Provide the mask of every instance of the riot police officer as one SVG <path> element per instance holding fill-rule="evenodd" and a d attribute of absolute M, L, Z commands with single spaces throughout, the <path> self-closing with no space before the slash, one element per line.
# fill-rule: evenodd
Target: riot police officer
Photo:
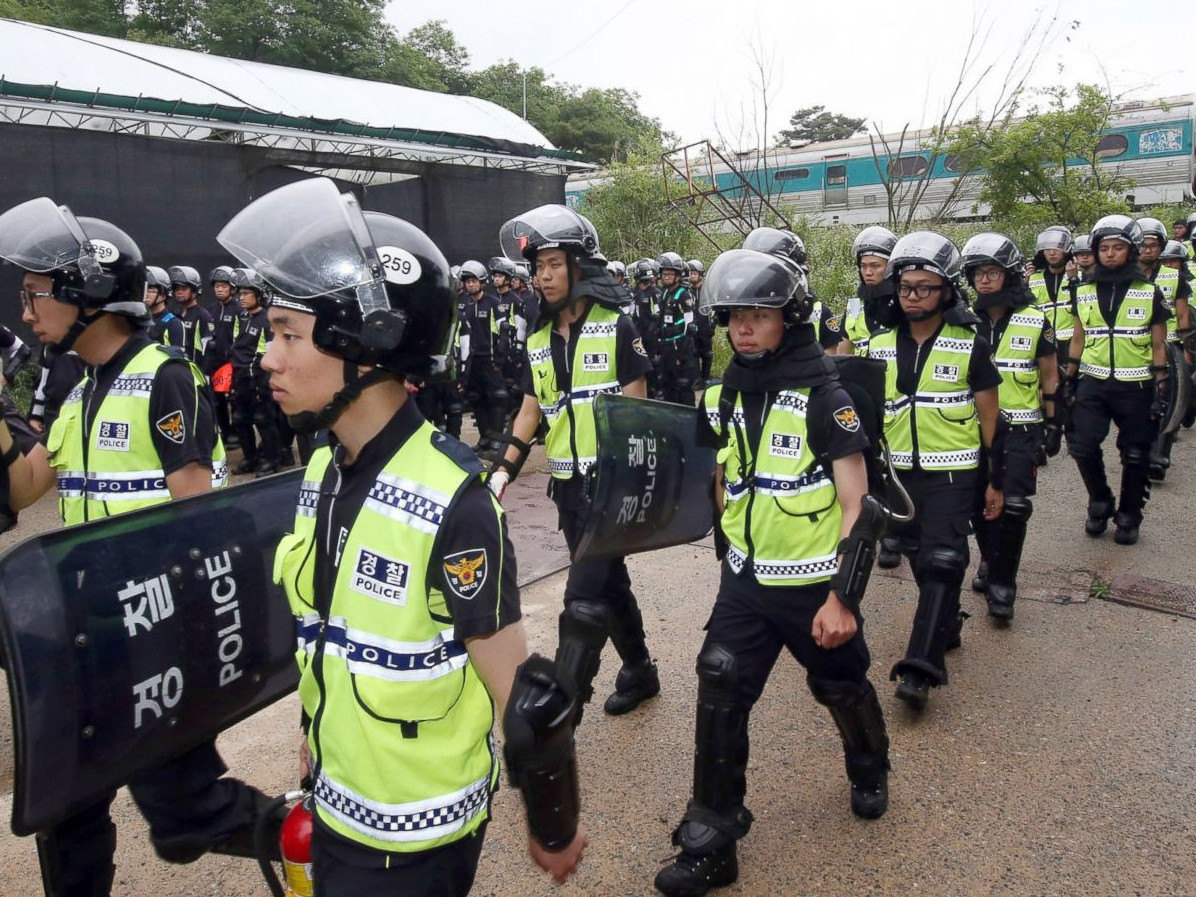
<path fill-rule="evenodd" d="M 790 260 L 807 276 L 809 271 L 807 251 L 801 238 L 791 230 L 768 227 L 759 227 L 750 232 L 744 241 L 743 248 L 760 251 Z M 840 324 L 828 305 L 822 302 L 807 285 L 808 294 L 811 300 L 809 307 L 810 321 L 815 327 L 818 342 L 827 352 L 835 350 L 841 340 Z"/>
<path fill-rule="evenodd" d="M 507 415 L 517 409 L 521 399 L 520 388 L 526 336 L 526 320 L 523 313 L 523 298 L 514 291 L 513 284 L 518 272 L 515 263 L 501 256 L 491 258 L 488 268 L 495 294 L 491 320 L 493 329 L 492 348 L 496 363 L 500 366 L 506 387 L 507 404 L 503 411 L 503 433 L 506 429 Z"/>
<path fill-rule="evenodd" d="M 227 481 L 224 453 L 213 419 L 210 396 L 202 373 L 173 350 L 155 344 L 145 331 L 150 318 L 144 301 L 146 274 L 140 251 L 129 235 L 104 220 L 74 216 L 69 209 L 41 196 L 0 215 L 0 256 L 23 270 L 23 319 L 44 343 L 55 345 L 64 358 L 73 349 L 87 365 L 85 376 L 66 398 L 44 441 L 24 455 L 15 450 L 8 428 L 0 423 L 0 454 L 6 467 L 14 509 L 26 508 L 58 483 L 60 511 L 67 526 L 113 516 L 211 490 Z M 226 770 L 211 740 L 129 783 L 131 794 L 150 826 L 150 839 L 159 856 L 171 862 L 191 862 L 210 849 L 252 855 L 254 824 L 265 795 L 237 780 L 220 778 Z M 113 881 L 116 832 L 108 812 L 114 792 L 37 837 L 49 894 L 96 896 L 108 894 Z"/>
<path fill-rule="evenodd" d="M 501 449 L 501 436 L 504 431 L 508 400 L 506 383 L 498 360 L 494 354 L 494 338 L 499 326 L 494 314 L 496 298 L 485 291 L 486 269 L 480 262 L 472 260 L 463 263 L 460 277 L 464 292 L 461 319 L 462 336 L 461 351 L 464 368 L 463 380 L 465 397 L 473 412 L 479 436 L 475 449 L 482 457 L 494 457 Z"/>
<path fill-rule="evenodd" d="M 513 288 L 518 298 L 520 313 L 524 320 L 526 332 L 530 332 L 535 327 L 539 317 L 539 299 L 532 285 L 532 278 L 529 267 L 525 264 L 519 263 L 514 266 L 516 272 L 513 279 Z"/>
<path fill-rule="evenodd" d="M 1034 270 L 1028 279 L 1028 285 L 1035 298 L 1037 307 L 1046 314 L 1047 320 L 1055 334 L 1059 366 L 1061 371 L 1069 360 L 1068 353 L 1073 332 L 1071 295 L 1065 287 L 1068 279 L 1067 268 L 1075 244 L 1071 231 L 1059 224 L 1047 228 L 1037 235 L 1032 265 Z"/>
<path fill-rule="evenodd" d="M 212 338 L 205 360 L 205 373 L 213 384 L 214 404 L 218 425 L 227 450 L 240 447 L 239 437 L 232 431 L 230 391 L 227 385 L 231 379 L 231 348 L 237 333 L 237 324 L 242 306 L 232 279 L 234 270 L 228 266 L 218 266 L 209 273 L 209 281 L 216 303 L 212 320 L 213 325 Z"/>
<path fill-rule="evenodd" d="M 968 561 L 968 537 L 982 453 L 988 451 L 989 481 L 983 501 L 983 517 L 996 521 L 1002 510 L 1000 455 L 990 452 L 997 430 L 1001 376 L 995 368 L 989 343 L 977 335 L 956 280 L 960 272 L 960 252 L 949 239 L 933 232 L 914 232 L 900 239 L 894 247 L 886 270 L 897 292 L 904 319 L 895 328 L 872 334 L 868 355 L 887 362 L 885 429 L 894 464 L 915 504 L 914 521 L 894 525 L 893 533 L 901 539 L 918 587 L 918 603 L 905 658 L 894 666 L 889 678 L 900 679 L 895 695 L 917 711 L 926 705 L 930 688 L 947 685 L 946 650 L 958 645 L 961 625 L 960 589 Z"/>
<path fill-rule="evenodd" d="M 996 485 L 1004 495 L 1004 512 L 994 522 L 987 519 L 979 507 L 972 522 L 982 560 L 972 586 L 986 595 L 989 615 L 1000 622 L 1013 618 L 1017 575 L 1029 520 L 1033 511 L 1032 496 L 1036 493 L 1037 453 L 1044 440 L 1054 455 L 1059 452 L 1061 428 L 1056 418 L 1058 375 L 1055 343 L 1044 312 L 1034 306 L 1034 297 L 1023 281 L 1024 258 L 1011 239 L 1003 234 L 986 232 L 970 237 L 962 252 L 962 269 L 976 295 L 975 306 L 980 318 L 975 331 L 993 350 L 996 366 L 1003 378 L 998 391 L 1004 431 L 996 446 L 1005 455 L 997 464 L 1003 471 L 1002 483 L 994 485 L 983 469 L 980 486 Z"/>
<path fill-rule="evenodd" d="M 1116 522 L 1115 543 L 1136 544 L 1149 490 L 1149 452 L 1157 431 L 1157 420 L 1166 406 L 1166 321 L 1168 316 L 1159 287 L 1145 280 L 1136 263 L 1143 239 L 1140 225 L 1126 215 L 1110 215 L 1098 220 L 1091 233 L 1091 242 L 1098 259 L 1091 279 L 1077 287 L 1074 311 L 1076 324 L 1071 343 L 1067 376 L 1074 384 L 1073 430 L 1069 437 L 1069 449 L 1083 480 L 1089 497 L 1085 532 L 1094 538 L 1104 534 L 1111 518 Z M 1113 421 L 1118 427 L 1117 443 L 1123 466 L 1120 495 L 1116 502 L 1107 480 L 1101 446 Z"/>
<path fill-rule="evenodd" d="M 660 397 L 665 401 L 692 406 L 694 402 L 694 389 L 698 374 L 695 356 L 694 324 L 695 308 L 693 297 L 684 282 L 686 264 L 678 253 L 669 251 L 658 256 L 656 264 L 660 274 L 661 288 L 659 300 L 658 370 Z"/>
<path fill-rule="evenodd" d="M 648 258 L 642 258 L 632 267 L 635 286 L 633 290 L 633 311 L 632 318 L 641 337 L 648 356 L 655 364 L 660 359 L 660 301 L 661 293 L 657 283 L 659 273 L 655 260 Z M 647 374 L 647 385 L 649 397 L 658 399 L 662 396 L 659 371 L 654 366 Z"/>
<path fill-rule="evenodd" d="M 734 355 L 721 384 L 709 387 L 703 397 L 706 421 L 720 447 L 715 489 L 718 528 L 726 545 L 720 584 L 697 663 L 698 687 L 693 796 L 672 839 L 682 852 L 655 877 L 656 889 L 673 897 L 692 897 L 737 880 L 736 841 L 746 835 L 754 818 L 744 805 L 750 713 L 783 647 L 803 665 L 813 697 L 828 708 L 842 737 L 853 812 L 862 818 L 877 819 L 887 810 L 888 740 L 878 697 L 867 677 L 870 660 L 859 613 L 861 595 L 845 574 L 861 542 L 871 550 L 876 538 L 862 509 L 869 482 L 864 454 L 870 446 L 853 403 L 815 341 L 802 272 L 783 259 L 752 250 L 731 250 L 713 262 L 702 299 L 727 329 Z"/>
<path fill-rule="evenodd" d="M 232 274 L 241 311 L 237 324 L 237 333 L 229 351 L 229 359 L 233 368 L 234 396 L 233 420 L 243 452 L 243 460 L 233 471 L 238 474 L 254 473 L 258 476 L 266 476 L 277 471 L 282 450 L 277 407 L 270 393 L 269 374 L 261 365 L 271 337 L 267 313 L 269 297 L 267 284 L 254 269 L 237 267 Z"/>
<path fill-rule="evenodd" d="M 567 207 L 547 204 L 519 215 L 504 225 L 499 238 L 504 252 L 525 257 L 534 267 L 543 298 L 544 316 L 528 340 L 523 403 L 514 423 L 511 440 L 489 483 L 500 499 L 507 483 L 518 474 L 531 440 L 543 420 L 547 421 L 546 452 L 552 477 L 550 490 L 570 552 L 577 550 L 587 513 L 586 474 L 596 461 L 597 442 L 593 402 L 602 392 L 644 397 L 650 363 L 633 322 L 619 311 L 620 292 L 606 269 L 594 227 Z M 574 677 L 582 703 L 590 701 L 602 649 L 609 635 L 622 661 L 614 689 L 603 707 L 608 714 L 625 714 L 660 691 L 657 669 L 648 651 L 642 618 L 623 556 L 574 562 L 569 568 L 556 661 Z"/>
<path fill-rule="evenodd" d="M 631 289 L 627 284 L 627 273 L 625 263 L 616 260 L 607 262 L 607 270 L 614 280 L 622 297 L 620 303 L 620 311 L 626 315 L 633 316 L 635 312 L 634 300 Z"/>
<path fill-rule="evenodd" d="M 871 334 L 878 330 L 895 326 L 901 317 L 892 281 L 887 278 L 885 272 L 891 252 L 898 238 L 887 228 L 875 224 L 862 230 L 853 241 L 852 254 L 855 260 L 859 281 L 856 298 L 850 299 L 840 327 L 841 341 L 837 350 L 841 354 L 866 355 Z"/>
<path fill-rule="evenodd" d="M 167 301 L 170 291 L 170 282 L 166 270 L 156 266 L 147 266 L 146 303 L 151 315 L 151 322 L 149 330 L 151 338 L 167 346 L 182 347 L 185 341 L 185 331 L 182 323 L 176 315 L 167 308 Z"/>
<path fill-rule="evenodd" d="M 1069 276 L 1069 288 L 1074 297 L 1074 289 L 1078 286 L 1079 282 L 1090 278 L 1095 265 L 1095 255 L 1092 249 L 1089 234 L 1080 234 L 1075 237 L 1073 244 L 1073 259 L 1076 269 L 1074 278 Z"/>
<path fill-rule="evenodd" d="M 426 378 L 445 366 L 454 318 L 448 263 L 428 237 L 405 220 L 362 211 L 350 194 L 339 195 L 331 180 L 314 178 L 281 188 L 249 205 L 225 227 L 218 239 L 275 288 L 268 316 L 275 335 L 262 362 L 283 409 L 301 431 L 328 427 L 332 446 L 315 451 L 307 470 L 292 533 L 279 546 L 275 565 L 295 617 L 306 734 L 302 741 L 300 769 L 313 778 L 312 869 L 316 893 L 332 897 L 372 894 L 467 894 L 474 879 L 499 773 L 491 738 L 495 709 L 503 720 L 508 773 L 529 807 L 529 846 L 535 860 L 563 881 L 580 860 L 586 837 L 578 825 L 577 780 L 569 721 L 570 693 L 543 658 L 529 660 L 520 615 L 515 561 L 500 507 L 487 492 L 474 454 L 424 421 L 403 385 L 406 377 Z M 279 222 L 313 222 L 317 239 L 283 242 L 290 252 L 277 252 Z M 401 275 L 380 264 L 373 245 L 403 252 L 415 273 Z"/>
<path fill-rule="evenodd" d="M 689 273 L 688 278 L 688 286 L 695 303 L 695 323 L 694 338 L 695 352 L 699 367 L 699 378 L 696 385 L 698 389 L 704 389 L 710 380 L 713 355 L 714 323 L 708 311 L 702 311 L 701 298 L 705 268 L 700 259 L 694 258 L 686 262 Z"/>
<path fill-rule="evenodd" d="M 174 266 L 168 269 L 168 275 L 171 281 L 172 293 L 184 331 L 185 338 L 182 348 L 189 361 L 198 365 L 203 369 L 204 357 L 213 334 L 213 322 L 211 314 L 197 302 L 201 290 L 199 273 L 191 266 Z"/>

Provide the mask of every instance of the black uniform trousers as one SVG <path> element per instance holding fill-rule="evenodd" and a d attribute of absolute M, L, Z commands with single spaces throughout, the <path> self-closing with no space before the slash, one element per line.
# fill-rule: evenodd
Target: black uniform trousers
<path fill-rule="evenodd" d="M 694 342 L 688 335 L 672 340 L 662 340 L 660 344 L 660 360 L 658 368 L 660 397 L 665 401 L 690 406 L 696 405 L 694 387 L 699 373 L 694 355 Z"/>
<path fill-rule="evenodd" d="M 499 440 L 505 432 L 506 416 L 509 406 L 509 396 L 504 375 L 492 355 L 473 355 L 467 361 L 466 398 L 473 412 L 480 438 Z"/>
<path fill-rule="evenodd" d="M 370 895 L 392 895 L 406 897 L 466 897 L 472 888 L 485 836 L 486 824 L 472 834 L 443 846 L 414 853 L 387 853 L 349 842 L 329 831 L 318 822 L 314 826 L 312 842 L 312 865 L 315 897 L 366 897 Z"/>
<path fill-rule="evenodd" d="M 1111 423 L 1116 423 L 1118 430 L 1116 444 L 1123 462 L 1123 496 L 1131 500 L 1125 510 L 1132 514 L 1140 514 L 1148 486 L 1138 487 L 1141 471 L 1136 469 L 1148 466 L 1149 453 L 1157 434 L 1158 427 L 1150 412 L 1156 389 L 1153 379 L 1140 382 L 1105 380 L 1081 376 L 1076 389 L 1076 399 L 1072 414 L 1072 430 L 1068 438 L 1069 452 L 1076 461 L 1088 491 L 1090 501 L 1111 501 L 1113 497 L 1107 481 L 1102 445 L 1109 432 Z M 1126 496 L 1127 479 L 1133 480 L 1135 496 Z"/>
<path fill-rule="evenodd" d="M 235 830 L 254 825 L 261 793 L 235 778 L 221 778 L 227 770 L 212 741 L 202 745 L 129 783 L 129 791 L 149 825 L 151 840 L 159 851 L 194 850 L 195 854 L 219 843 Z M 109 810 L 115 795 L 113 791 L 91 806 L 66 819 L 42 836 L 43 863 L 52 863 L 59 888 L 58 897 L 99 897 L 109 894 L 114 875 L 116 832 Z"/>
<path fill-rule="evenodd" d="M 914 625 L 905 659 L 924 662 L 940 672 L 945 683 L 945 652 L 948 639 L 946 631 L 960 616 L 960 590 L 970 554 L 968 540 L 979 474 L 977 469 L 950 471 L 901 470 L 898 475 L 914 504 L 916 519 L 907 523 L 894 523 L 891 534 L 899 538 L 903 552 L 907 554 L 919 591 L 919 607 L 915 614 Z M 927 577 L 928 558 L 942 548 L 957 553 L 955 565 L 950 569 L 935 569 L 933 576 Z M 942 590 L 942 600 L 940 605 L 935 590 Z"/>
<path fill-rule="evenodd" d="M 711 645 L 721 645 L 736 656 L 737 697 L 746 713 L 759 698 L 783 647 L 803 666 L 810 678 L 858 683 L 865 681 L 871 660 L 864 636 L 862 616 L 856 614 L 858 630 L 851 640 L 834 649 L 825 649 L 816 644 L 812 635 L 813 619 L 829 595 L 829 582 L 824 582 L 803 586 L 762 586 L 750 575 L 736 575 L 724 561 L 719 590 L 712 613 L 707 623 L 703 651 Z"/>
<path fill-rule="evenodd" d="M 269 391 L 269 372 L 262 369 L 256 360 L 251 367 L 236 368 L 234 372 L 234 398 L 233 419 L 245 460 L 252 463 L 260 457 L 272 463 L 279 462 L 282 449 L 282 439 L 279 429 L 279 412 Z M 261 442 L 255 437 L 255 426 Z M 285 447 L 291 447 L 289 438 Z"/>
<path fill-rule="evenodd" d="M 632 589 L 630 577 L 624 556 L 571 562 L 565 589 L 565 602 L 588 601 L 607 607 L 611 639 L 625 664 L 648 661 L 642 615 Z M 557 505 L 559 525 L 564 534 L 571 556 L 576 550 L 582 537 L 588 505 L 584 494 L 586 477 L 575 476 L 567 480 L 553 478 L 550 484 L 550 494 Z"/>

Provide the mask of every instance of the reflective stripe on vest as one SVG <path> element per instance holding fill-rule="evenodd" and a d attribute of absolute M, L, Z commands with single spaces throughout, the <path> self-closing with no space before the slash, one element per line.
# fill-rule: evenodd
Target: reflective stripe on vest
<path fill-rule="evenodd" d="M 1179 270 L 1162 266 L 1157 273 L 1153 284 L 1159 288 L 1163 295 L 1163 303 L 1170 313 L 1166 323 L 1166 337 L 1169 342 L 1180 342 L 1178 331 L 1178 320 L 1176 312 L 1176 298 L 1179 282 Z"/>
<path fill-rule="evenodd" d="M 1116 318 L 1111 328 L 1101 313 L 1096 285 L 1091 283 L 1082 284 L 1077 293 L 1077 317 L 1084 330 L 1084 344 L 1079 367 L 1080 373 L 1099 379 L 1113 379 L 1129 382 L 1137 382 L 1151 379 L 1150 367 L 1153 357 L 1150 322 L 1155 290 L 1154 285 L 1135 278 L 1117 310 Z"/>
<path fill-rule="evenodd" d="M 157 373 L 164 364 L 188 364 L 197 392 L 207 386 L 202 373 L 192 364 L 167 352 L 162 346 L 153 343 L 136 352 L 102 397 L 92 396 L 91 403 L 99 401 L 84 445 L 86 407 L 83 400 L 89 375 L 69 393 L 45 443 L 57 477 L 60 515 L 67 526 L 133 511 L 171 500 L 165 476 L 160 460 L 153 439 L 153 427 L 170 428 L 181 434 L 194 433 L 197 420 L 150 421 L 150 398 Z M 216 433 L 212 457 L 212 489 L 225 486 L 228 473 L 223 445 Z"/>
<path fill-rule="evenodd" d="M 751 557 L 753 575 L 763 585 L 801 585 L 825 581 L 838 570 L 837 552 L 841 521 L 841 510 L 833 481 L 814 455 L 808 439 L 807 416 L 810 390 L 787 390 L 776 394 L 763 425 L 757 458 L 752 458 L 744 420 L 742 397 L 738 396 L 724 432 L 719 407 L 723 386 L 710 386 L 702 398 L 706 413 L 720 439 L 719 462 L 724 468 L 724 511 L 719 525 L 729 544 L 728 563 L 738 574 Z"/>
<path fill-rule="evenodd" d="M 1035 307 L 1044 313 L 1059 341 L 1070 339 L 1074 333 L 1074 315 L 1071 309 L 1071 298 L 1065 279 L 1061 278 L 1056 300 L 1051 300 L 1043 272 L 1038 271 L 1029 278 L 1028 285 L 1036 300 Z"/>
<path fill-rule="evenodd" d="M 318 498 L 332 457 L 328 448 L 316 451 L 305 474 L 296 509 L 294 532 L 282 540 L 275 558 L 274 579 L 284 587 L 295 619 L 300 698 L 311 722 L 309 740 L 319 773 L 314 791 L 315 809 L 322 822 L 346 839 L 378 849 L 402 852 L 422 851 L 453 842 L 477 830 L 488 817 L 489 798 L 497 784 L 498 766 L 492 738 L 493 710 L 489 695 L 469 660 L 464 643 L 456 637 L 444 594 L 431 583 L 428 570 L 439 529 L 458 495 L 474 477 L 431 444 L 436 430 L 426 422 L 397 449 L 378 476 L 341 546 L 335 585 L 325 618 L 315 610 L 315 574 Z M 467 557 L 461 559 L 481 563 L 472 576 L 498 576 L 502 558 Z M 419 471 L 419 482 L 402 474 Z"/>
<path fill-rule="evenodd" d="M 1036 423 L 1044 420 L 1039 398 L 1040 382 L 1038 363 L 1035 354 L 1046 323 L 1045 315 L 1038 307 L 1020 308 L 1010 315 L 1001 337 L 993 347 L 995 364 L 1003 379 L 999 388 L 999 405 L 1015 423 Z"/>
<path fill-rule="evenodd" d="M 868 356 L 886 361 L 885 433 L 891 449 L 894 465 L 901 469 L 912 469 L 915 465 L 924 470 L 960 470 L 977 468 L 980 456 L 980 431 L 972 392 L 967 383 L 975 334 L 970 328 L 945 323 L 931 346 L 924 343 L 921 351 L 928 351 L 916 393 L 912 398 L 897 390 L 897 330 L 883 330 L 873 335 Z"/>
<path fill-rule="evenodd" d="M 573 357 L 570 361 L 571 391 L 566 394 L 559 389 L 551 352 L 552 326 L 539 327 L 528 339 L 528 356 L 539 407 L 549 427 L 546 448 L 550 472 L 556 478 L 568 479 L 576 473 L 583 474 L 595 463 L 597 447 L 592 403 L 602 393 L 617 394 L 621 392 L 616 365 L 618 311 L 592 303 L 578 336 Z"/>

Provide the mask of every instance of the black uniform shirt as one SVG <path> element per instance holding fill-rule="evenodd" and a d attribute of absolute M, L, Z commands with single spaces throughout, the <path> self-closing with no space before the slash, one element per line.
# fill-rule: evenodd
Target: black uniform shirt
<path fill-rule="evenodd" d="M 521 618 L 515 556 L 504 518 L 500 516 L 490 492 L 478 479 L 466 486 L 439 528 L 428 570 L 428 583 L 443 591 L 453 621 L 455 637 L 465 639 L 488 635 Z M 317 532 L 321 540 L 316 556 L 316 580 L 320 585 L 319 600 L 329 602 L 337 568 L 342 559 L 336 557 L 382 468 L 425 421 L 414 401 L 409 399 L 361 452 L 352 465 L 340 464 L 341 482 L 334 501 L 331 493 L 322 489 L 317 510 Z M 452 589 L 444 564 L 484 556 L 484 565 L 475 574 L 482 584 L 465 598 Z M 343 457 L 343 447 L 334 446 L 334 463 Z M 418 470 L 408 474 L 418 480 Z M 437 439 L 452 440 L 442 433 Z M 329 538 L 333 544 L 323 544 Z"/>
<path fill-rule="evenodd" d="M 179 317 L 169 310 L 165 310 L 153 316 L 150 331 L 151 338 L 166 345 L 183 348 L 186 338 L 186 333 L 183 323 Z"/>
<path fill-rule="evenodd" d="M 271 333 L 265 307 L 260 306 L 254 313 L 242 310 L 238 335 L 230 350 L 229 358 L 235 371 L 252 371 L 255 359 L 261 355 L 262 336 L 265 332 L 267 341 L 271 338 Z"/>
<path fill-rule="evenodd" d="M 211 314 L 204 308 L 197 303 L 188 308 L 180 310 L 176 315 L 182 323 L 185 334 L 185 343 L 182 347 L 189 360 L 198 364 L 202 362 L 205 349 L 204 343 L 211 338 L 213 330 L 213 320 Z"/>
<path fill-rule="evenodd" d="M 213 333 L 210 357 L 210 368 L 214 371 L 230 360 L 232 348 L 235 337 L 235 325 L 242 309 L 235 292 L 227 303 L 217 302 L 213 322 Z"/>
<path fill-rule="evenodd" d="M 624 387 L 649 373 L 652 367 L 634 322 L 627 315 L 619 314 L 616 327 L 616 345 L 615 370 L 616 378 L 620 386 Z M 553 328 L 550 341 L 554 371 L 556 375 L 558 389 L 563 393 L 571 389 L 571 369 L 581 328 L 588 316 L 588 311 L 586 316 L 574 322 L 570 327 L 570 336 L 567 344 L 564 337 Z M 537 395 L 530 362 L 525 354 L 521 390 L 525 395 Z"/>
<path fill-rule="evenodd" d="M 908 323 L 903 321 L 897 329 L 896 340 L 897 387 L 900 393 L 908 396 L 916 393 L 923 369 L 941 329 L 919 346 L 910 333 Z M 990 345 L 984 337 L 977 335 L 974 340 L 969 363 L 968 384 L 973 393 L 998 388 L 1003 379 L 996 367 Z"/>
<path fill-rule="evenodd" d="M 467 294 L 464 303 L 461 327 L 469 336 L 469 356 L 488 356 L 492 354 L 491 316 L 498 299 L 492 294 L 483 292 L 476 302 L 472 295 Z"/>
<path fill-rule="evenodd" d="M 194 462 L 211 469 L 216 432 L 210 390 L 197 388 L 190 365 L 172 361 L 160 367 L 154 380 L 149 403 L 149 418 L 154 448 L 160 460 L 161 469 L 168 475 Z M 104 397 L 132 358 L 152 342 L 145 333 L 139 332 L 131 336 L 111 360 L 96 368 L 88 368 L 90 378 L 83 399 L 85 410 L 85 438 L 89 438 Z M 160 423 L 174 420 L 176 414 L 182 418 L 181 430 Z"/>

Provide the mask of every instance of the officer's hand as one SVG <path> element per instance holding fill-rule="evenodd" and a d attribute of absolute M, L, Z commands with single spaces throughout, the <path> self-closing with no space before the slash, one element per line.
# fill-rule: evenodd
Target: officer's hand
<path fill-rule="evenodd" d="M 1036 270 L 1035 266 L 1031 261 L 1025 265 L 1024 272 L 1024 277 L 1029 278 L 1034 274 Z"/>
<path fill-rule="evenodd" d="M 500 469 L 491 472 L 487 480 L 487 486 L 501 504 L 505 490 L 510 482 L 510 474 L 505 470 Z"/>
<path fill-rule="evenodd" d="M 1065 272 L 1068 278 L 1072 279 L 1076 277 L 1078 273 L 1078 267 L 1074 260 L 1069 260 L 1065 266 Z"/>
<path fill-rule="evenodd" d="M 814 617 L 811 635 L 817 645 L 828 650 L 836 648 L 848 642 L 857 633 L 857 623 L 855 617 L 839 600 L 836 594 L 832 591 L 825 602 Z"/>
<path fill-rule="evenodd" d="M 307 780 L 311 774 L 311 758 L 310 745 L 307 734 L 303 733 L 301 736 L 301 740 L 299 752 L 300 780 Z"/>
<path fill-rule="evenodd" d="M 1060 453 L 1063 432 L 1061 427 L 1057 424 L 1053 423 L 1048 423 L 1045 429 L 1044 442 L 1044 448 L 1048 457 L 1055 457 Z"/>
<path fill-rule="evenodd" d="M 529 836 L 529 853 L 538 866 L 550 873 L 556 882 L 564 883 L 582 861 L 585 848 L 588 844 L 588 837 L 580 825 L 573 841 L 561 851 L 549 852 L 534 838 Z"/>
<path fill-rule="evenodd" d="M 29 418 L 27 422 L 31 429 L 40 434 L 44 432 L 44 425 L 40 418 Z"/>
<path fill-rule="evenodd" d="M 996 489 L 990 485 L 986 489 L 984 511 L 983 515 L 985 520 L 992 521 L 1000 517 L 1003 512 L 1004 503 L 1002 491 Z"/>
<path fill-rule="evenodd" d="M 1156 381 L 1156 389 L 1150 410 L 1150 416 L 1154 419 L 1158 419 L 1164 416 L 1167 410 L 1167 382 L 1165 379 Z"/>

